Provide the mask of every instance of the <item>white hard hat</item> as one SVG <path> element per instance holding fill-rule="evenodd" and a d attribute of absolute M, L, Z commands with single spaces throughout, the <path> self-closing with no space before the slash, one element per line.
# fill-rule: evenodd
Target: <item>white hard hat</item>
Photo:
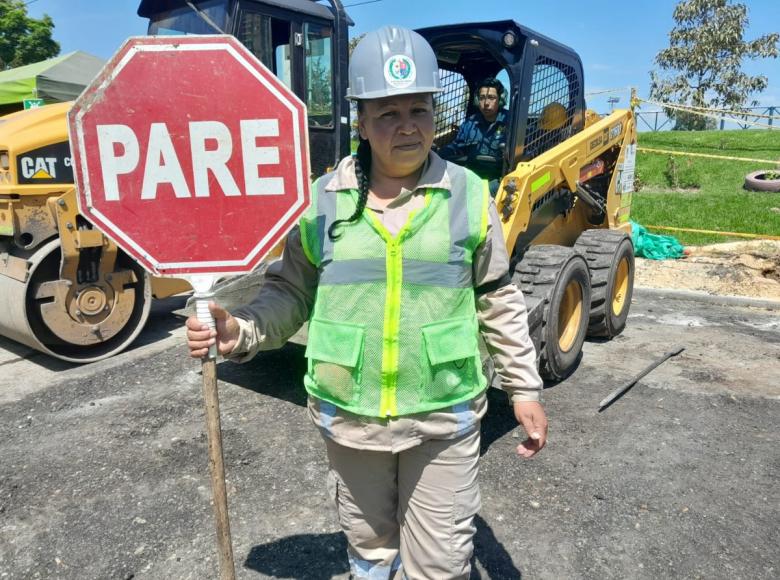
<path fill-rule="evenodd" d="M 432 48 L 422 36 L 410 29 L 393 26 L 386 26 L 378 30 L 367 33 L 353 50 L 349 65 L 349 85 L 346 97 L 354 100 L 372 99 L 395 95 L 423 93 L 436 93 L 442 91 L 437 60 Z"/>

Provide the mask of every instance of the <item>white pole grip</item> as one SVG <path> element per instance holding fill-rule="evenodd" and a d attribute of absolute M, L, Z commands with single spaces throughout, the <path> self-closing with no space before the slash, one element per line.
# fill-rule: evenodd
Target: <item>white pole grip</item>
<path fill-rule="evenodd" d="M 208 305 L 210 301 L 210 298 L 196 298 L 196 316 L 200 322 L 207 325 L 213 331 L 216 327 L 216 323 L 209 309 Z M 217 356 L 217 349 L 216 344 L 209 346 L 208 359 L 215 359 Z"/>

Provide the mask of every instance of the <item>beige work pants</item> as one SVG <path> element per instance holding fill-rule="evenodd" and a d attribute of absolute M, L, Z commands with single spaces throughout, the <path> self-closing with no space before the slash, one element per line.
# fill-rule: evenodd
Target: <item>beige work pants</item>
<path fill-rule="evenodd" d="M 330 464 L 329 487 L 336 504 L 341 526 L 347 538 L 352 577 L 356 579 L 382 580 L 387 579 L 432 580 L 469 579 L 470 561 L 473 552 L 474 518 L 480 507 L 480 495 L 477 481 L 480 435 L 477 431 L 453 440 L 430 440 L 400 453 L 355 450 L 338 444 L 324 436 Z"/>

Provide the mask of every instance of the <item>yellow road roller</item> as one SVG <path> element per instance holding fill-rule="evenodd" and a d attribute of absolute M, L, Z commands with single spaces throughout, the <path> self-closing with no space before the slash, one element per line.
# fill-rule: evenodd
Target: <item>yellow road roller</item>
<path fill-rule="evenodd" d="M 67 129 L 66 114 L 72 103 L 61 103 L 19 112 L 0 118 L 0 334 L 66 361 L 85 363 L 108 357 L 124 349 L 139 333 L 148 318 L 152 297 L 162 298 L 190 290 L 185 280 L 153 278 L 78 214 Z"/>

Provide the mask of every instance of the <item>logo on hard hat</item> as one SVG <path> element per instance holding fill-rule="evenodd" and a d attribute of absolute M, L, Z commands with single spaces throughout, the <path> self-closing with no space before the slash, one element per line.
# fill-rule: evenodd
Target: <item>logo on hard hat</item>
<path fill-rule="evenodd" d="M 398 88 L 404 88 L 409 86 L 415 82 L 416 78 L 416 67 L 414 61 L 403 55 L 395 55 L 387 59 L 384 68 L 384 75 L 387 83 L 393 87 Z"/>

